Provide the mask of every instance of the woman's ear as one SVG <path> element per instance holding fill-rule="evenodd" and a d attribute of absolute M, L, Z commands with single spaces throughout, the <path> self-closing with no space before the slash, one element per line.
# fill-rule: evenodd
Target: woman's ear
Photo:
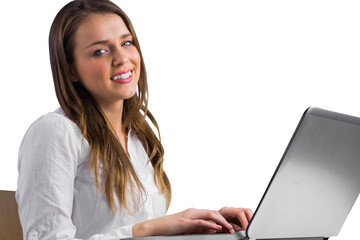
<path fill-rule="evenodd" d="M 75 66 L 71 66 L 69 67 L 70 69 L 70 81 L 73 82 L 78 82 L 79 80 L 79 78 L 74 67 Z"/>

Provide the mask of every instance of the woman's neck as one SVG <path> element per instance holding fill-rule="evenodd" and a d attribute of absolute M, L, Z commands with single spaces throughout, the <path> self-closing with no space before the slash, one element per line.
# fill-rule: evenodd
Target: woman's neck
<path fill-rule="evenodd" d="M 122 130 L 122 125 L 123 105 L 123 100 L 120 101 L 115 103 L 109 104 L 101 104 L 100 106 L 102 110 L 105 114 L 107 118 L 111 125 L 111 127 L 115 133 L 118 137 L 119 138 L 125 134 Z"/>

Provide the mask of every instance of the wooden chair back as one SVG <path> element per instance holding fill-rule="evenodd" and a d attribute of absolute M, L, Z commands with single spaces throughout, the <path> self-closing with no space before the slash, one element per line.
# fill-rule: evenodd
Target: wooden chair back
<path fill-rule="evenodd" d="M 17 203 L 15 197 L 15 191 L 6 191 L 0 190 L 0 239 L 17 240 L 22 240 L 23 238 L 22 230 L 18 214 L 18 208 Z"/>

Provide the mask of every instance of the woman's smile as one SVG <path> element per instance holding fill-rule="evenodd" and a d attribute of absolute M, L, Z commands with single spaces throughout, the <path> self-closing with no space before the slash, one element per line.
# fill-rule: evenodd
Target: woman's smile
<path fill-rule="evenodd" d="M 111 80 L 116 82 L 118 83 L 125 84 L 131 82 L 133 77 L 132 76 L 132 69 L 127 69 L 129 70 L 124 70 L 117 73 L 112 77 L 111 76 Z"/>

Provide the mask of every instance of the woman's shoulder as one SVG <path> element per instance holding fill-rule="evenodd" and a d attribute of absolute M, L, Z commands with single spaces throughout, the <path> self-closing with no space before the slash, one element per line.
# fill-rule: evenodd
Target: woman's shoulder
<path fill-rule="evenodd" d="M 67 117 L 62 108 L 59 108 L 55 110 L 55 111 L 47 113 L 43 115 L 38 118 L 32 123 L 30 127 L 35 126 L 41 125 L 41 126 L 45 127 L 49 125 L 51 127 L 56 127 L 77 128 L 77 125 L 71 120 Z"/>
<path fill-rule="evenodd" d="M 80 130 L 74 122 L 67 117 L 62 108 L 59 108 L 54 111 L 47 113 L 41 116 L 32 123 L 28 129 L 27 134 L 32 133 L 39 135 L 43 135 L 43 134 L 55 136 L 58 135 L 63 135 L 70 134 L 74 136 L 74 137 L 78 137 L 83 138 Z"/>

